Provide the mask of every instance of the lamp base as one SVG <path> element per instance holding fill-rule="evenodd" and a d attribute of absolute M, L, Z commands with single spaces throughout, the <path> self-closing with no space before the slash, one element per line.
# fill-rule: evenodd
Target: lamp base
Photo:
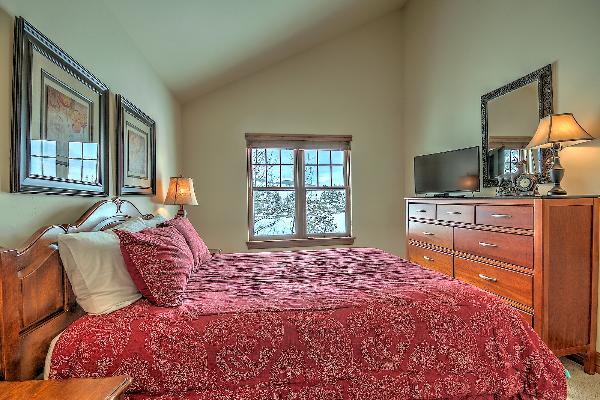
<path fill-rule="evenodd" d="M 567 195 L 567 192 L 559 185 L 554 184 L 556 185 L 546 193 L 548 194 L 546 195 L 553 196 L 563 196 Z"/>
<path fill-rule="evenodd" d="M 560 162 L 559 154 L 560 148 L 560 144 L 556 143 L 553 146 L 554 156 L 554 160 L 553 165 L 549 172 L 550 179 L 554 185 L 552 189 L 547 192 L 548 196 L 564 196 L 568 193 L 559 185 L 564 175 L 564 169 Z"/>
<path fill-rule="evenodd" d="M 180 205 L 180 207 L 176 215 L 178 216 L 176 217 L 186 217 L 187 214 L 185 210 L 183 205 Z"/>

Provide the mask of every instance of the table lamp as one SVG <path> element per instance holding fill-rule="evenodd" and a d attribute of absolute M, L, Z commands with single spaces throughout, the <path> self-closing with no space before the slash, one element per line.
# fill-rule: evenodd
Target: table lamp
<path fill-rule="evenodd" d="M 584 130 L 571 113 L 566 113 L 562 114 L 553 114 L 545 117 L 540 120 L 538 127 L 532 139 L 526 147 L 527 149 L 544 148 L 552 147 L 553 151 L 553 165 L 549 172 L 549 176 L 554 186 L 547 194 L 551 196 L 558 196 L 565 195 L 568 193 L 559 185 L 564 175 L 564 169 L 560 162 L 559 153 L 562 148 L 594 139 L 593 137 Z"/>
<path fill-rule="evenodd" d="M 164 203 L 166 205 L 179 205 L 179 209 L 177 213 L 177 216 L 183 217 L 187 215 L 183 205 L 198 205 L 195 194 L 193 184 L 193 179 L 180 176 L 178 177 L 171 177 L 170 179 L 168 191 Z"/>

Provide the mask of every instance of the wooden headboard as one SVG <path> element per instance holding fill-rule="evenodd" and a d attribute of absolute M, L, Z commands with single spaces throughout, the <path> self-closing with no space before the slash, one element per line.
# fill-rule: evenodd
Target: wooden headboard
<path fill-rule="evenodd" d="M 7 380 L 20 380 L 33 379 L 41 372 L 50 341 L 59 333 L 85 312 L 76 304 L 75 298 L 58 253 L 57 238 L 60 234 L 104 230 L 133 217 L 152 218 L 152 214 L 144 215 L 130 202 L 116 198 L 98 202 L 84 213 L 74 224 L 56 225 L 42 227 L 30 237 L 20 249 L 8 249 L 0 248 L 0 356 L 0 378 Z"/>

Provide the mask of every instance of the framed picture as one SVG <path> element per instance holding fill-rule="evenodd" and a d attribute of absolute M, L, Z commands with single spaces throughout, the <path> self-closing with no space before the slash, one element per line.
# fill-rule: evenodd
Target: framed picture
<path fill-rule="evenodd" d="M 11 153 L 11 192 L 58 194 L 90 196 L 109 196 L 108 144 L 108 87 L 24 19 L 18 16 L 15 21 L 12 140 Z"/>
<path fill-rule="evenodd" d="M 143 112 L 120 94 L 116 98 L 118 119 L 117 124 L 118 184 L 117 191 L 118 195 L 156 195 L 156 129 L 154 120 Z"/>

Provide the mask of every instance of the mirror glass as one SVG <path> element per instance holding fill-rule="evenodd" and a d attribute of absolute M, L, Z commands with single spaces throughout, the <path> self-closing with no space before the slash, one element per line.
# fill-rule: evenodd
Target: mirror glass
<path fill-rule="evenodd" d="M 525 149 L 536 131 L 540 118 L 551 114 L 553 109 L 552 66 L 548 65 L 481 96 L 482 148 L 482 179 L 484 188 L 497 186 L 498 182 L 497 177 L 504 174 L 517 173 L 523 165 L 524 172 L 536 175 L 538 184 L 548 182 L 548 168 L 551 162 L 551 151 L 547 149 L 529 150 Z"/>
<path fill-rule="evenodd" d="M 525 171 L 529 173 L 541 173 L 540 163 L 541 155 L 539 150 L 526 150 L 525 148 L 531 139 L 539 123 L 538 100 L 538 87 L 537 82 L 532 82 L 526 85 L 507 93 L 488 102 L 488 145 L 489 175 L 493 178 L 504 173 L 516 172 L 520 161 L 525 161 Z"/>

